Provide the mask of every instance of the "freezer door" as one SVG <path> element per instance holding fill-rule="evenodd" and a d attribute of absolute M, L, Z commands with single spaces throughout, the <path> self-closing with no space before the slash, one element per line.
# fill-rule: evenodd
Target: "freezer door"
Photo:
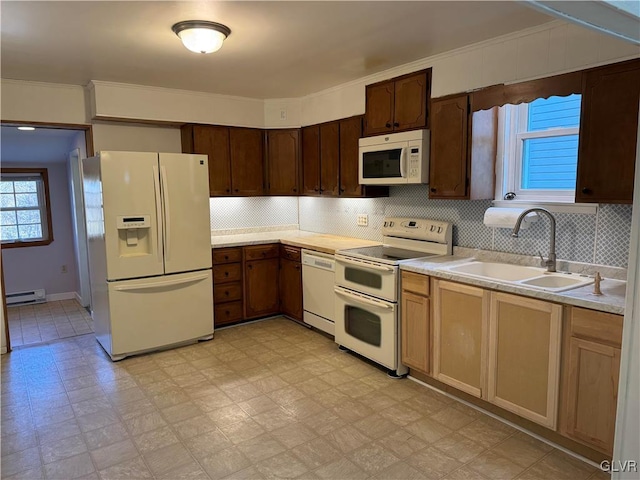
<path fill-rule="evenodd" d="M 160 174 L 163 196 L 164 243 L 165 273 L 174 273 L 211 268 L 211 245 L 208 162 L 206 155 L 171 154 L 159 153 Z"/>
<path fill-rule="evenodd" d="M 160 179 L 157 153 L 123 152 L 100 152 L 100 172 L 102 186 L 107 279 L 113 280 L 160 275 L 164 273 L 162 237 L 159 233 L 162 229 Z"/>
<path fill-rule="evenodd" d="M 213 294 L 211 270 L 108 283 L 112 342 L 110 354 L 115 360 L 129 355 L 189 341 L 210 337 L 213 333 Z"/>

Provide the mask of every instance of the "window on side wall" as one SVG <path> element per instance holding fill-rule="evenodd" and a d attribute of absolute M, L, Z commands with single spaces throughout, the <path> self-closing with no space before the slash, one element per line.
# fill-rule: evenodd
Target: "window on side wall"
<path fill-rule="evenodd" d="M 500 108 L 499 121 L 501 136 L 498 153 L 498 187 L 496 193 L 496 200 L 511 200 L 527 202 L 560 202 L 573 203 L 575 198 L 581 97 L 578 93 L 563 97 L 552 96 L 517 105 L 506 105 Z"/>
<path fill-rule="evenodd" d="M 3 168 L 0 172 L 0 240 L 3 248 L 47 245 L 53 241 L 48 184 L 47 169 L 29 168 L 20 169 L 16 168 Z"/>

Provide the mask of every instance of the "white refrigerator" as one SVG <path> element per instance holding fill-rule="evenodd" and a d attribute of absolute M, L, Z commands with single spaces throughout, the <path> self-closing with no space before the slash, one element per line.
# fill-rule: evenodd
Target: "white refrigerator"
<path fill-rule="evenodd" d="M 209 203 L 208 164 L 207 155 L 102 151 L 97 156 L 83 160 L 83 180 L 88 240 L 93 320 L 97 340 L 114 361 L 131 355 L 212 338 L 214 328 Z"/>

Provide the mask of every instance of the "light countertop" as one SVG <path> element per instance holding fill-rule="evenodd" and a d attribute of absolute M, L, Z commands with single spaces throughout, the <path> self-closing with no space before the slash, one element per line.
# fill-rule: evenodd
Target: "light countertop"
<path fill-rule="evenodd" d="M 352 248 L 356 248 L 381 244 L 381 242 L 372 241 L 349 237 L 345 237 L 297 230 L 285 230 L 281 231 L 275 231 L 248 233 L 225 235 L 215 235 L 211 237 L 211 242 L 212 248 L 221 248 L 265 244 L 278 242 L 287 245 L 310 249 L 329 254 L 333 254 L 338 250 Z"/>
<path fill-rule="evenodd" d="M 536 298 L 615 314 L 624 315 L 626 282 L 607 278 L 601 283 L 602 295 L 593 295 L 593 284 L 562 292 L 552 292 L 534 289 L 521 286 L 472 277 L 441 269 L 445 267 L 453 266 L 457 263 L 465 263 L 473 260 L 473 258 L 456 256 L 445 256 L 424 260 L 414 260 L 401 264 L 400 269 L 466 284 L 473 285 L 484 288 Z"/>

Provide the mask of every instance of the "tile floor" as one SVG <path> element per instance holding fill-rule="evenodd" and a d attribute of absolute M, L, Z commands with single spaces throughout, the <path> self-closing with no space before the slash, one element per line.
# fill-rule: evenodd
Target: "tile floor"
<path fill-rule="evenodd" d="M 94 332 L 93 322 L 88 312 L 74 299 L 68 300 L 48 302 L 39 304 L 9 307 L 8 314 L 10 340 L 12 347 L 30 344 L 35 344 L 57 339 L 81 335 Z"/>
<path fill-rule="evenodd" d="M 330 339 L 285 319 L 274 319 L 217 331 L 213 341 L 111 363 L 91 334 L 20 349 L 2 357 L 2 404 L 1 473 L 2 479 L 147 479 L 245 479 L 250 478 L 371 479 L 607 479 L 606 475 L 592 467 L 491 418 L 409 380 L 392 380 L 379 370 L 349 354 L 340 352 Z"/>

